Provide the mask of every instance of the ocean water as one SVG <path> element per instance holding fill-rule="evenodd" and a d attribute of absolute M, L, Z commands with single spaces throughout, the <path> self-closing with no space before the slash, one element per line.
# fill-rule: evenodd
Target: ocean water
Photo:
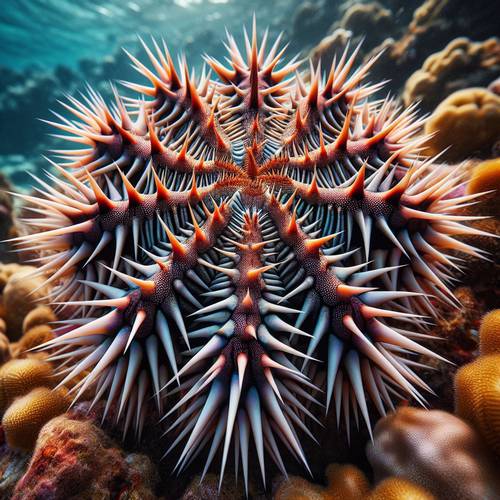
<path fill-rule="evenodd" d="M 478 42 L 498 34 L 499 3 L 483 0 L 473 3 L 460 0 L 385 0 L 357 2 L 350 0 L 2 0 L 0 11 L 0 173 L 5 173 L 15 185 L 27 187 L 31 182 L 27 172 L 39 172 L 48 165 L 41 155 L 51 148 L 62 146 L 48 134 L 54 131 L 38 119 L 52 119 L 51 111 L 63 111 L 57 101 L 65 98 L 65 93 L 76 95 L 89 84 L 106 97 L 110 96 L 110 83 L 119 80 L 139 80 L 122 48 L 145 59 L 138 37 L 149 41 L 150 36 L 165 39 L 173 55 L 184 54 L 190 66 L 200 71 L 205 53 L 223 60 L 226 50 L 223 42 L 227 28 L 241 45 L 244 25 L 249 29 L 255 12 L 260 37 L 267 27 L 273 40 L 281 31 L 289 45 L 287 55 L 292 56 L 299 51 L 304 57 L 325 37 L 342 31 L 342 37 L 351 36 L 354 44 L 365 38 L 360 58 L 388 42 L 410 40 L 397 64 L 378 65 L 373 74 L 374 80 L 388 80 L 386 87 L 395 96 L 401 96 L 405 82 L 413 72 L 420 68 L 426 57 L 442 49 L 454 38 L 466 36 Z M 450 75 L 449 91 L 469 85 L 488 84 L 495 72 L 489 71 L 484 77 L 473 69 Z M 411 28 L 418 17 L 424 28 Z M 325 69 L 334 54 L 327 52 Z"/>

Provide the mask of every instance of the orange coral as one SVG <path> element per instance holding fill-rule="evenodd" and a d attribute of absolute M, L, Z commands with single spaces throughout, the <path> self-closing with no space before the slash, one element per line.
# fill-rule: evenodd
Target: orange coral
<path fill-rule="evenodd" d="M 362 500 L 369 491 L 369 485 L 367 480 L 363 473 L 357 467 L 350 465 L 330 464 L 326 470 L 326 475 L 328 483 L 327 487 L 323 487 L 319 485 L 313 484 L 300 477 L 292 477 L 281 485 L 274 496 L 275 500 Z"/>
<path fill-rule="evenodd" d="M 40 325 L 46 325 L 57 320 L 57 319 L 52 309 L 48 306 L 41 305 L 35 308 L 28 313 L 25 317 L 23 323 L 23 332 L 24 334 L 34 327 Z"/>
<path fill-rule="evenodd" d="M 471 178 L 467 187 L 467 194 L 474 194 L 494 190 L 496 191 L 490 196 L 484 199 L 482 203 L 488 203 L 488 207 L 493 207 L 490 213 L 498 214 L 499 208 L 499 203 L 498 198 L 500 187 L 500 158 L 496 158 L 482 162 L 475 166 L 471 173 Z M 499 137 L 500 135 L 500 131 L 498 131 Z"/>
<path fill-rule="evenodd" d="M 35 387 L 52 385 L 52 369 L 49 363 L 34 359 L 14 359 L 4 364 L 0 369 L 0 413 L 4 411 L 9 404 L 18 396 L 23 395 Z"/>
<path fill-rule="evenodd" d="M 22 336 L 18 343 L 17 348 L 18 355 L 25 355 L 28 350 L 32 349 L 37 346 L 54 338 L 53 330 L 49 325 L 45 324 L 41 324 L 32 327 Z"/>
<path fill-rule="evenodd" d="M 489 154 L 500 133 L 500 97 L 483 88 L 471 88 L 455 92 L 445 99 L 436 109 L 426 123 L 425 130 L 426 134 L 436 134 L 427 141 L 427 153 L 432 155 L 437 154 L 447 147 L 452 146 L 445 154 L 445 158 L 449 161 L 458 161 L 475 154 Z"/>
<path fill-rule="evenodd" d="M 64 392 L 60 390 L 54 391 L 44 387 L 37 387 L 27 394 L 15 400 L 7 409 L 2 419 L 2 424 L 5 434 L 7 444 L 12 448 L 24 450 L 28 451 L 33 449 L 40 430 L 46 422 L 64 412 L 67 407 L 67 403 Z"/>
<path fill-rule="evenodd" d="M 500 354 L 500 309 L 496 309 L 491 311 L 482 318 L 481 325 L 479 332 L 480 344 L 480 349 L 481 355 L 490 354 Z"/>
<path fill-rule="evenodd" d="M 394 477 L 383 481 L 368 495 L 366 500 L 434 500 L 435 498 L 432 494 L 420 486 L 416 485 L 409 481 L 398 477 Z"/>
<path fill-rule="evenodd" d="M 458 370 L 455 380 L 456 402 L 456 413 L 463 418 L 471 422 L 495 453 L 500 454 L 500 354 L 491 354 L 480 357 L 473 362 L 462 367 Z"/>

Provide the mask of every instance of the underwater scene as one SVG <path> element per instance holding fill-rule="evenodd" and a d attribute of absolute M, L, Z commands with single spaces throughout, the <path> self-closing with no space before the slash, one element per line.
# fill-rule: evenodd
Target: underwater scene
<path fill-rule="evenodd" d="M 499 295 L 500 173 L 500 3 L 489 0 L 79 0 L 2 0 L 0 24 L 0 499 L 33 500 L 275 499 L 282 500 L 500 500 L 500 299 Z"/>

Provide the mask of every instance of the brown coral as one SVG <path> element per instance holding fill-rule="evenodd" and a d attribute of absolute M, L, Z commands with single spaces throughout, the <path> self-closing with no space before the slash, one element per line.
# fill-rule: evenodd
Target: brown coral
<path fill-rule="evenodd" d="M 3 299 L 5 311 L 5 318 L 7 325 L 7 331 L 8 337 L 12 340 L 17 340 L 22 334 L 22 327 L 25 315 L 36 306 L 38 301 L 47 295 L 47 289 L 44 287 L 40 288 L 45 281 L 43 277 L 33 277 L 28 275 L 37 269 L 29 266 L 23 266 L 10 276 L 3 291 Z"/>
<path fill-rule="evenodd" d="M 282 483 L 274 495 L 275 500 L 362 500 L 369 491 L 369 485 L 367 480 L 363 473 L 356 467 L 351 465 L 330 464 L 326 470 L 326 476 L 328 485 L 325 487 L 311 483 L 300 477 L 291 476 L 289 480 Z"/>
<path fill-rule="evenodd" d="M 17 397 L 25 394 L 36 387 L 43 386 L 52 386 L 52 369 L 49 363 L 36 359 L 14 359 L 4 364 L 0 369 L 0 413 L 2 413 L 13 400 Z"/>
<path fill-rule="evenodd" d="M 491 311 L 482 318 L 479 334 L 480 342 L 480 351 L 481 355 L 490 354 L 500 354 L 500 309 L 496 309 Z"/>
<path fill-rule="evenodd" d="M 449 413 L 436 410 L 431 411 L 408 407 L 398 409 L 395 413 L 380 420 L 375 427 L 373 443 L 368 446 L 367 455 L 374 470 L 375 478 L 378 481 L 394 476 L 401 477 L 423 487 L 438 498 L 452 498 L 458 500 L 484 500 L 484 498 L 497 498 L 500 494 L 500 490 L 490 458 L 478 433 L 464 421 Z"/>
<path fill-rule="evenodd" d="M 410 482 L 410 481 L 400 478 L 390 478 L 383 481 L 367 496 L 366 500 L 433 500 L 436 498 L 433 495 L 423 488 Z"/>
<path fill-rule="evenodd" d="M 10 359 L 11 355 L 9 340 L 4 333 L 3 334 L 0 328 L 0 365 L 6 362 Z M 1 324 L 1 320 L 0 318 L 0 322 Z"/>
<path fill-rule="evenodd" d="M 421 101 L 423 109 L 431 110 L 444 98 L 453 92 L 464 87 L 463 81 L 465 76 L 471 73 L 476 75 L 481 72 L 491 75 L 498 71 L 500 64 L 500 42 L 498 38 L 491 38 L 483 42 L 474 42 L 463 36 L 450 41 L 444 49 L 429 56 L 425 61 L 420 69 L 414 72 L 406 82 L 403 94 L 403 100 L 407 106 L 416 101 Z M 489 80 L 486 75 L 484 79 Z"/>
<path fill-rule="evenodd" d="M 494 452 L 500 456 L 500 354 L 483 355 L 473 362 L 460 368 L 455 377 L 456 399 L 456 414 L 469 421 L 479 432 Z"/>
<path fill-rule="evenodd" d="M 490 154 L 493 145 L 500 137 L 500 97 L 482 88 L 471 88 L 455 92 L 443 101 L 436 109 L 426 123 L 425 130 L 426 134 L 436 134 L 427 141 L 427 153 L 435 155 L 451 145 L 450 149 L 445 153 L 445 158 L 449 161 L 459 161 L 474 155 Z"/>
<path fill-rule="evenodd" d="M 62 413 L 66 410 L 68 404 L 65 398 L 65 393 L 61 390 L 52 390 L 45 387 L 37 387 L 27 394 L 18 398 L 8 407 L 3 416 L 2 423 L 7 444 L 12 448 L 28 451 L 33 449 L 40 430 L 46 422 Z"/>
<path fill-rule="evenodd" d="M 57 320 L 57 319 L 53 311 L 49 306 L 41 305 L 31 310 L 25 317 L 23 321 L 23 333 L 25 334 L 34 327 L 41 325 L 46 325 Z"/>

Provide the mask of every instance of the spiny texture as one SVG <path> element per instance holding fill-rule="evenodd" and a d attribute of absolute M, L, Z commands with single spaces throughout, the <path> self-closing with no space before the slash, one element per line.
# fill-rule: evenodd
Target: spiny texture
<path fill-rule="evenodd" d="M 334 410 L 349 436 L 351 414 L 357 422 L 360 414 L 371 433 L 369 403 L 383 416 L 395 398 L 413 398 L 424 404 L 420 390 L 431 391 L 413 369 L 421 367 L 414 355 L 440 357 L 418 343 L 426 338 L 424 315 L 435 315 L 435 304 L 457 305 L 449 286 L 460 261 L 450 250 L 481 256 L 480 251 L 455 239 L 453 235 L 481 233 L 462 224 L 470 218 L 455 212 L 479 195 L 454 195 L 466 176 L 461 166 L 450 169 L 420 155 L 425 137 L 414 137 L 421 125 L 414 107 L 399 109 L 391 99 L 369 102 L 368 98 L 382 86 L 363 83 L 374 61 L 355 69 L 355 53 L 345 52 L 324 75 L 320 67 L 311 67 L 307 83 L 295 59 L 285 64 L 278 39 L 267 51 L 267 33 L 258 44 L 255 27 L 242 52 L 228 35 L 228 67 L 206 55 L 212 74 L 195 75 L 182 58 L 176 67 L 165 45 L 144 46 L 151 67 L 130 56 L 134 66 L 149 84 L 124 83 L 139 97 L 117 97 L 110 107 L 91 89 L 80 100 L 70 97 L 64 106 L 73 116 L 50 123 L 83 148 L 55 151 L 64 164 L 52 163 L 55 173 L 39 181 L 38 195 L 22 197 L 33 205 L 33 234 L 16 240 L 23 247 L 41 251 L 39 274 L 47 275 L 46 283 L 56 284 L 50 297 L 65 319 L 56 338 L 43 347 L 55 350 L 51 360 L 61 362 L 62 383 L 83 375 L 72 391 L 75 401 L 89 388 L 95 390 L 94 402 L 104 398 L 106 416 L 115 405 L 117 420 L 140 436 L 145 417 L 152 404 L 169 424 L 168 452 L 180 447 L 177 474 L 206 449 L 205 473 L 220 449 L 222 478 L 231 447 L 247 481 L 249 455 L 254 447 L 264 482 L 267 459 L 285 473 L 282 455 L 285 450 L 307 467 L 300 434 L 307 434 L 321 412 Z"/>

